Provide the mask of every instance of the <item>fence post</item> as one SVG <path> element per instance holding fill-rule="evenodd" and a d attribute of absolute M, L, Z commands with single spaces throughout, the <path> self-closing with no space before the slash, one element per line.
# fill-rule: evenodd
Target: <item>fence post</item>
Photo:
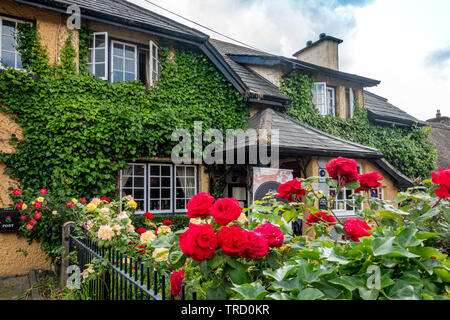
<path fill-rule="evenodd" d="M 68 258 L 70 251 L 70 239 L 69 237 L 71 228 L 76 226 L 76 222 L 67 222 L 63 225 L 62 232 L 62 240 L 63 252 L 61 261 L 60 282 L 60 287 L 63 288 L 65 287 L 68 277 L 67 270 L 69 266 L 69 256 Z"/>

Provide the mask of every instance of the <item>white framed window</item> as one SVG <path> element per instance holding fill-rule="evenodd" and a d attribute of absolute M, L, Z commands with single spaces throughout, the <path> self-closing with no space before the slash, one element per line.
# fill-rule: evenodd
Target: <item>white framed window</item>
<path fill-rule="evenodd" d="M 121 170 L 120 175 L 120 197 L 122 198 L 131 194 L 138 204 L 138 209 L 135 213 L 142 214 L 147 211 L 157 214 L 174 213 L 181 213 L 186 212 L 186 205 L 190 198 L 196 194 L 198 190 L 197 181 L 197 167 L 192 165 L 179 165 L 155 163 L 130 163 L 130 169 Z"/>
<path fill-rule="evenodd" d="M 89 46 L 88 67 L 90 72 L 94 75 L 104 80 L 108 80 L 108 32 L 97 32 L 93 34 L 93 38 Z"/>
<path fill-rule="evenodd" d="M 139 213 L 144 213 L 146 209 L 145 196 L 147 187 L 146 182 L 146 164 L 142 163 L 132 163 L 134 164 L 129 164 L 131 168 L 127 169 L 121 170 L 120 179 L 120 187 L 121 185 L 120 195 L 121 199 L 126 196 L 129 195 L 133 196 L 134 199 L 138 205 L 136 212 Z"/>
<path fill-rule="evenodd" d="M 149 164 L 149 209 L 151 212 L 162 213 L 168 213 L 173 212 L 172 193 L 173 195 L 172 178 L 172 165 L 168 164 Z"/>
<path fill-rule="evenodd" d="M 327 86 L 326 82 L 315 82 L 313 89 L 313 101 L 314 105 L 318 108 L 320 114 L 324 116 L 330 114 L 334 115 L 336 107 L 336 91 L 334 87 Z"/>
<path fill-rule="evenodd" d="M 347 203 L 348 202 L 355 204 L 355 201 L 353 197 L 350 197 L 354 194 L 354 190 L 347 190 L 346 188 L 342 188 L 342 189 L 336 197 L 333 207 L 333 209 L 337 216 L 346 216 L 355 214 L 355 207 Z M 337 189 L 331 187 L 329 192 L 331 197 L 335 197 Z M 359 164 L 357 168 L 359 174 L 361 174 L 361 167 Z"/>
<path fill-rule="evenodd" d="M 149 79 L 150 86 L 154 86 L 158 80 L 159 78 L 159 47 L 152 41 L 150 41 L 149 46 L 149 67 L 150 65 L 149 72 L 150 72 Z"/>
<path fill-rule="evenodd" d="M 2 68 L 5 64 L 8 67 L 12 67 L 16 69 L 23 69 L 21 55 L 17 48 L 17 43 L 16 38 L 19 24 L 24 24 L 28 22 L 0 16 L 0 59 Z"/>
<path fill-rule="evenodd" d="M 185 211 L 186 205 L 189 200 L 195 195 L 197 189 L 196 168 L 195 166 L 175 166 L 176 193 L 175 196 L 175 212 L 181 212 Z"/>
<path fill-rule="evenodd" d="M 327 114 L 335 115 L 336 97 L 336 92 L 335 88 L 331 87 L 327 87 L 326 90 L 326 110 Z"/>
<path fill-rule="evenodd" d="M 132 81 L 137 79 L 137 45 L 129 44 L 113 40 L 111 43 L 112 49 L 112 55 L 111 78 L 112 82 L 127 81 Z"/>
<path fill-rule="evenodd" d="M 327 102 L 326 82 L 316 82 L 315 84 L 314 82 L 313 93 L 313 102 L 314 104 L 318 109 L 321 115 L 326 115 L 327 110 L 326 106 Z"/>
<path fill-rule="evenodd" d="M 352 88 L 347 88 L 345 89 L 346 101 L 346 108 L 347 118 L 352 119 L 354 114 L 354 105 L 355 103 L 354 92 Z"/>

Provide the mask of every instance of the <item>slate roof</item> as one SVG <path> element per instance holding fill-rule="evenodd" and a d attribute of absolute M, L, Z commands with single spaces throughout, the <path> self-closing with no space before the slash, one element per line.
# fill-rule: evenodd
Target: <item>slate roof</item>
<path fill-rule="evenodd" d="M 71 4 L 80 5 L 82 17 L 84 13 L 88 15 L 99 15 L 107 17 L 112 20 L 119 19 L 122 24 L 127 25 L 133 25 L 137 23 L 160 30 L 169 31 L 176 33 L 199 38 L 207 38 L 207 35 L 195 29 L 189 27 L 163 16 L 124 0 L 38 0 L 30 1 L 24 0 L 15 0 L 18 2 L 26 3 L 31 5 L 40 6 L 48 6 L 54 9 L 59 8 L 64 10 Z"/>
<path fill-rule="evenodd" d="M 345 156 L 357 158 L 382 158 L 383 154 L 379 150 L 351 142 L 339 138 L 331 135 L 302 123 L 282 113 L 276 111 L 270 108 L 268 108 L 259 112 L 249 119 L 249 129 L 265 129 L 269 130 L 274 129 L 279 129 L 279 144 L 280 154 L 289 155 L 302 155 Z M 242 136 L 235 145 L 235 149 L 242 149 L 245 145 L 245 137 Z"/>
<path fill-rule="evenodd" d="M 225 42 L 214 39 L 209 39 L 209 41 L 216 50 L 218 51 L 225 61 L 240 78 L 247 88 L 248 94 L 256 97 L 261 96 L 261 100 L 268 98 L 280 99 L 281 104 L 285 104 L 290 102 L 290 98 L 280 92 L 277 86 L 276 86 L 266 79 L 245 66 L 234 61 L 230 56 L 236 54 L 246 54 L 250 55 L 273 56 L 273 55 L 263 52 Z"/>
<path fill-rule="evenodd" d="M 365 106 L 369 112 L 369 118 L 375 122 L 390 124 L 394 124 L 402 126 L 411 126 L 417 123 L 419 125 L 423 126 L 424 122 L 418 120 L 404 111 L 388 102 L 386 98 L 379 96 L 367 91 L 364 91 L 364 96 Z"/>

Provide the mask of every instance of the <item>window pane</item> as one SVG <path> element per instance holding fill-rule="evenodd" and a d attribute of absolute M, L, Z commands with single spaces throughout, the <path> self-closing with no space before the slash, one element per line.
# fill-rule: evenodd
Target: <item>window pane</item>
<path fill-rule="evenodd" d="M 113 60 L 113 69 L 118 71 L 122 71 L 123 69 L 123 60 L 122 58 L 114 57 Z"/>
<path fill-rule="evenodd" d="M 153 176 L 160 176 L 160 166 L 151 166 L 150 169 L 150 175 Z"/>
<path fill-rule="evenodd" d="M 161 181 L 161 187 L 170 187 L 171 185 L 170 178 L 162 178 Z"/>
<path fill-rule="evenodd" d="M 119 71 L 114 71 L 113 74 L 113 82 L 116 82 L 123 81 L 123 73 Z"/>
<path fill-rule="evenodd" d="M 107 61 L 105 59 L 105 50 L 103 49 L 96 49 L 95 52 L 95 62 L 103 62 Z"/>
<path fill-rule="evenodd" d="M 140 200 L 144 200 L 144 190 L 142 189 L 135 189 L 134 192 L 134 199 Z"/>
<path fill-rule="evenodd" d="M 160 187 L 160 178 L 158 177 L 151 177 L 150 180 L 150 187 Z"/>
<path fill-rule="evenodd" d="M 2 51 L 2 64 L 5 64 L 10 67 L 15 67 L 15 54 L 13 53 Z"/>
<path fill-rule="evenodd" d="M 122 197 L 126 197 L 125 196 L 129 195 L 133 196 L 133 190 L 131 189 L 123 189 L 122 192 Z"/>
<path fill-rule="evenodd" d="M 176 208 L 177 210 L 181 210 L 185 209 L 185 202 L 184 198 L 183 200 L 178 199 L 176 202 Z"/>
<path fill-rule="evenodd" d="M 133 73 L 125 73 L 125 81 L 131 81 L 135 80 L 135 74 Z"/>
<path fill-rule="evenodd" d="M 89 49 L 88 59 L 88 63 L 92 63 L 93 59 L 93 51 L 94 53 L 93 49 Z"/>
<path fill-rule="evenodd" d="M 123 57 L 124 54 L 123 45 L 115 43 L 113 49 L 113 55 L 121 57 Z"/>
<path fill-rule="evenodd" d="M 125 57 L 135 59 L 135 48 L 131 46 L 125 46 Z"/>
<path fill-rule="evenodd" d="M 144 176 L 145 172 L 145 166 L 143 165 L 135 165 L 134 168 L 134 174 L 140 176 Z"/>
<path fill-rule="evenodd" d="M 17 66 L 15 67 L 20 68 L 24 67 L 23 66 L 22 63 L 21 56 L 20 54 L 17 54 Z"/>
<path fill-rule="evenodd" d="M 105 46 L 105 35 L 95 35 L 95 47 L 98 48 L 104 48 Z"/>
<path fill-rule="evenodd" d="M 162 166 L 161 169 L 161 175 L 164 176 L 171 176 L 170 169 L 170 167 L 168 166 Z"/>
<path fill-rule="evenodd" d="M 142 201 L 136 201 L 138 205 L 137 210 L 138 211 L 145 211 L 144 206 L 144 200 L 140 200 Z"/>
<path fill-rule="evenodd" d="M 162 200 L 161 203 L 161 210 L 170 210 L 170 200 Z"/>
<path fill-rule="evenodd" d="M 176 166 L 176 172 L 177 176 L 185 176 L 186 168 L 187 167 L 182 167 L 178 166 L 177 168 Z"/>
<path fill-rule="evenodd" d="M 195 175 L 195 168 L 193 167 L 186 167 L 186 176 L 189 176 L 194 177 Z"/>
<path fill-rule="evenodd" d="M 193 188 L 188 188 L 188 190 L 187 188 L 185 192 L 186 196 L 186 200 L 187 198 L 188 200 L 192 198 L 195 194 L 195 189 Z"/>
<path fill-rule="evenodd" d="M 100 77 L 105 77 L 105 63 L 99 63 L 95 64 L 95 76 Z"/>
<path fill-rule="evenodd" d="M 125 188 L 131 188 L 132 186 L 132 178 L 130 177 L 126 177 L 122 176 L 122 187 Z"/>
<path fill-rule="evenodd" d="M 125 71 L 128 72 L 133 73 L 134 75 L 135 69 L 135 61 L 133 60 L 127 60 L 126 58 L 125 63 Z"/>
<path fill-rule="evenodd" d="M 166 199 L 172 198 L 171 197 L 171 193 L 169 188 L 165 188 L 161 189 L 161 198 Z"/>
<path fill-rule="evenodd" d="M 150 203 L 150 210 L 157 211 L 155 210 L 160 210 L 160 201 L 158 200 L 151 200 Z"/>
<path fill-rule="evenodd" d="M 138 187 L 143 188 L 144 186 L 144 177 L 134 177 L 134 187 Z"/>
<path fill-rule="evenodd" d="M 2 50 L 13 51 L 17 50 L 16 49 L 16 42 L 14 38 L 9 36 L 3 36 L 2 39 Z"/>
<path fill-rule="evenodd" d="M 153 189 L 153 187 L 150 191 L 150 198 L 154 199 L 158 199 L 161 198 L 160 193 L 160 189 Z"/>
<path fill-rule="evenodd" d="M 2 27 L 2 35 L 13 36 L 14 36 L 15 32 L 15 28 L 16 26 L 15 22 L 9 21 L 7 20 L 3 20 Z"/>
<path fill-rule="evenodd" d="M 88 64 L 88 68 L 90 73 L 91 73 L 95 72 L 93 71 L 94 69 L 94 65 L 92 64 Z"/>

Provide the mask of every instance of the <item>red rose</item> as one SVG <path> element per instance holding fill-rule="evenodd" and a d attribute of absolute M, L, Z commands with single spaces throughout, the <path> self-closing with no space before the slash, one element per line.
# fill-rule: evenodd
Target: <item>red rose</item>
<path fill-rule="evenodd" d="M 352 218 L 350 218 L 345 221 L 345 226 L 343 229 L 346 233 L 353 241 L 360 242 L 359 238 L 371 235 L 367 232 L 367 230 L 371 230 L 370 226 L 364 221 L 358 219 Z"/>
<path fill-rule="evenodd" d="M 274 248 L 278 248 L 282 246 L 284 239 L 284 235 L 282 231 L 277 227 L 269 223 L 265 223 L 265 224 L 259 226 L 254 229 L 254 232 L 261 235 L 267 240 L 269 247 Z"/>
<path fill-rule="evenodd" d="M 206 224 L 200 225 L 190 224 L 189 229 L 180 235 L 179 240 L 179 245 L 181 249 L 185 255 L 191 256 L 194 261 L 200 262 L 211 257 L 215 253 L 218 246 L 218 242 L 217 237 L 210 224 Z"/>
<path fill-rule="evenodd" d="M 217 235 L 219 248 L 222 248 L 223 253 L 227 255 L 232 257 L 236 257 L 240 255 L 244 252 L 248 245 L 248 237 L 245 231 L 243 231 L 240 227 L 234 226 L 229 227 L 225 227 L 220 230 Z"/>
<path fill-rule="evenodd" d="M 375 171 L 370 173 L 359 175 L 358 180 L 360 183 L 360 187 L 355 190 L 355 192 L 366 191 L 375 188 L 381 187 L 383 185 L 378 181 L 381 181 L 385 179 L 379 175 L 379 173 Z"/>
<path fill-rule="evenodd" d="M 39 220 L 42 216 L 42 213 L 40 212 L 36 212 L 34 216 L 33 216 L 35 220 Z"/>
<path fill-rule="evenodd" d="M 226 198 L 224 199 L 218 199 L 214 205 L 210 208 L 211 215 L 215 218 L 214 222 L 222 226 L 227 226 L 231 222 L 236 220 L 240 217 L 242 210 L 238 201 L 234 198 Z"/>
<path fill-rule="evenodd" d="M 168 226 L 174 225 L 172 224 L 174 223 L 170 220 L 164 220 L 163 223 L 163 225 Z"/>
<path fill-rule="evenodd" d="M 14 189 L 12 192 L 13 195 L 17 197 L 21 196 L 22 194 L 21 190 L 19 189 Z"/>
<path fill-rule="evenodd" d="M 143 233 L 147 232 L 147 230 L 143 228 L 139 228 L 137 231 L 138 234 L 143 234 Z"/>
<path fill-rule="evenodd" d="M 32 230 L 33 229 L 33 225 L 27 224 L 26 229 L 28 230 Z"/>
<path fill-rule="evenodd" d="M 210 215 L 210 211 L 211 207 L 215 200 L 209 193 L 202 192 L 192 197 L 186 206 L 188 218 L 205 218 Z"/>
<path fill-rule="evenodd" d="M 87 202 L 87 200 L 83 198 L 81 198 L 80 201 L 82 204 L 86 204 Z"/>
<path fill-rule="evenodd" d="M 48 193 L 47 189 L 43 188 L 40 190 L 40 192 L 42 195 L 46 195 Z"/>
<path fill-rule="evenodd" d="M 146 250 L 146 247 L 144 245 L 140 245 L 136 248 L 138 248 L 137 253 L 140 254 L 144 254 Z"/>
<path fill-rule="evenodd" d="M 29 224 L 29 225 L 33 226 L 37 224 L 37 221 L 34 219 L 30 219 Z"/>
<path fill-rule="evenodd" d="M 66 207 L 69 208 L 77 206 L 76 205 L 69 201 L 69 202 L 66 203 Z"/>
<path fill-rule="evenodd" d="M 34 208 L 39 209 L 41 209 L 43 205 L 41 202 L 35 202 L 34 206 L 33 204 Z"/>
<path fill-rule="evenodd" d="M 289 202 L 293 202 L 300 198 L 305 194 L 306 190 L 305 190 L 301 187 L 301 183 L 298 179 L 294 179 L 290 181 L 280 185 L 278 188 L 278 193 L 277 198 L 283 198 L 289 201 Z"/>
<path fill-rule="evenodd" d="M 170 280 L 171 292 L 173 296 L 180 296 L 181 291 L 182 283 L 184 279 L 184 270 L 179 270 L 181 271 L 174 271 L 171 276 Z"/>
<path fill-rule="evenodd" d="M 103 196 L 105 197 L 101 197 L 100 199 L 101 201 L 110 202 L 111 200 L 107 197 Z"/>
<path fill-rule="evenodd" d="M 153 214 L 149 212 L 146 212 L 144 215 L 145 218 L 149 220 L 153 220 Z"/>
<path fill-rule="evenodd" d="M 248 245 L 242 255 L 244 258 L 255 259 L 259 259 L 263 257 L 267 254 L 269 250 L 269 246 L 267 241 L 263 236 L 256 233 L 255 232 L 245 231 L 247 233 L 248 239 Z"/>
<path fill-rule="evenodd" d="M 27 216 L 22 216 L 19 218 L 23 221 L 27 220 Z"/>
<path fill-rule="evenodd" d="M 439 173 L 433 172 L 432 173 L 432 180 L 434 184 L 438 184 L 441 188 L 435 189 L 435 193 L 440 199 L 450 198 L 450 166 L 448 169 L 440 168 L 438 172 Z"/>
<path fill-rule="evenodd" d="M 325 212 L 320 211 L 320 212 L 314 214 L 310 214 L 307 219 L 306 221 L 307 225 L 311 226 L 311 225 L 320 221 L 324 221 L 330 224 L 337 222 L 333 215 L 329 214 Z"/>
<path fill-rule="evenodd" d="M 22 210 L 23 204 L 24 203 L 20 202 L 16 204 L 16 207 L 18 210 Z"/>
<path fill-rule="evenodd" d="M 331 178 L 338 181 L 343 184 L 349 181 L 353 181 L 358 179 L 359 174 L 358 173 L 356 160 L 339 157 L 337 159 L 333 159 L 326 165 L 326 169 L 328 173 Z"/>

